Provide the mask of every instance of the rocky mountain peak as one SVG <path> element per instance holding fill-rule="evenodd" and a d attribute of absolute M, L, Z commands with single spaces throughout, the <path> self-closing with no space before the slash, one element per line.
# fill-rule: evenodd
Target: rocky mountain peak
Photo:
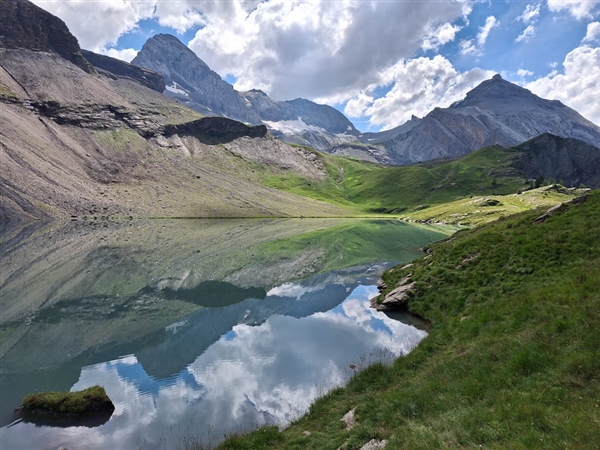
<path fill-rule="evenodd" d="M 0 22 L 1 26 L 0 37 L 0 47 L 8 49 L 23 49 L 52 52 L 57 54 L 66 59 L 88 73 L 96 73 L 91 64 L 82 56 L 78 41 L 70 32 L 67 26 L 62 20 L 37 6 L 27 0 L 0 0 Z"/>
<path fill-rule="evenodd" d="M 252 124 L 260 124 L 261 120 L 256 113 L 249 109 L 244 101 L 236 91 L 215 72 L 210 69 L 199 57 L 176 37 L 168 34 L 157 34 L 147 41 L 132 62 L 134 65 L 155 71 L 163 75 L 166 83 L 166 94 L 174 98 L 207 116 L 220 115 Z"/>
<path fill-rule="evenodd" d="M 464 100 L 457 102 L 450 107 L 455 108 L 462 108 L 470 106 L 475 106 L 484 109 L 492 110 L 501 107 L 505 107 L 511 104 L 514 109 L 523 109 L 524 102 L 531 106 L 540 104 L 540 101 L 548 103 L 550 101 L 541 99 L 526 89 L 503 79 L 499 74 L 490 79 L 482 82 L 468 93 Z"/>

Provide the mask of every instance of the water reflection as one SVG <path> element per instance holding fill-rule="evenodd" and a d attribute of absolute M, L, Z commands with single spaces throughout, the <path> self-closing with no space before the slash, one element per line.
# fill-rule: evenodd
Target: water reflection
<path fill-rule="evenodd" d="M 150 375 L 141 359 L 133 355 L 83 368 L 79 379 L 72 389 L 80 389 L 97 384 L 103 385 L 117 406 L 109 423 L 96 429 L 53 429 L 52 440 L 81 448 L 98 448 L 131 449 L 142 444 L 145 449 L 160 448 L 173 430 L 201 437 L 205 443 L 214 442 L 226 432 L 248 429 L 265 423 L 284 425 L 306 411 L 313 400 L 333 387 L 344 383 L 353 372 L 348 366 L 366 364 L 376 359 L 389 359 L 407 353 L 426 333 L 389 318 L 380 312 L 370 309 L 368 299 L 377 293 L 375 286 L 357 285 L 342 303 L 328 311 L 315 313 L 301 319 L 278 314 L 271 316 L 259 325 L 240 323 L 235 325 L 179 372 L 163 378 Z M 38 447 L 48 433 L 47 428 L 18 423 L 3 435 L 4 442 L 11 448 L 24 448 L 35 443 Z M 204 322 L 202 314 L 210 315 L 215 310 L 205 310 L 168 330 L 166 342 L 175 340 Z M 157 361 L 147 353 L 145 357 L 151 361 Z M 293 301 L 303 302 L 302 295 Z M 226 314 L 231 307 L 221 309 Z"/>
<path fill-rule="evenodd" d="M 0 437 L 5 448 L 70 448 L 103 449 L 168 448 L 183 435 L 201 436 L 205 443 L 217 441 L 225 433 L 268 423 L 283 425 L 304 412 L 315 397 L 348 379 L 352 372 L 348 366 L 364 364 L 366 358 L 393 358 L 410 350 L 425 333 L 368 308 L 368 299 L 377 293 L 373 283 L 387 264 L 372 262 L 394 254 L 394 262 L 405 262 L 418 255 L 417 248 L 443 236 L 438 230 L 411 227 L 400 223 L 332 221 L 256 221 L 252 222 L 184 221 L 141 227 L 117 224 L 112 228 L 55 228 L 20 241 L 13 238 L 0 259 L 3 310 L 0 383 L 2 424 L 12 423 L 12 412 L 25 394 L 38 390 L 74 390 L 101 383 L 117 406 L 109 422 L 96 428 L 75 427 L 59 429 L 18 422 L 2 429 Z M 154 248 L 154 240 L 147 237 L 159 232 L 161 246 Z"/>

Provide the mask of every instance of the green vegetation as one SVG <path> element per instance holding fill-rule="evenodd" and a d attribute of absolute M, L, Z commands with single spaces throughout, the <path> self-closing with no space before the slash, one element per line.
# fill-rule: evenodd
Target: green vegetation
<path fill-rule="evenodd" d="M 493 220 L 535 208 L 550 207 L 559 203 L 567 201 L 578 195 L 582 194 L 581 190 L 567 189 L 559 185 L 549 186 L 525 191 L 519 194 L 506 195 L 478 196 L 421 209 L 417 208 L 401 215 L 406 218 L 415 221 L 430 223 L 460 224 L 466 226 L 478 225 Z"/>
<path fill-rule="evenodd" d="M 84 390 L 75 392 L 52 392 L 31 394 L 25 397 L 23 401 L 24 413 L 38 413 L 76 416 L 93 412 L 106 411 L 110 411 L 114 410 L 114 405 L 106 393 L 103 387 L 99 386 L 94 386 Z"/>
<path fill-rule="evenodd" d="M 0 83 L 0 96 L 3 96 L 13 98 L 17 98 L 10 88 L 10 87 L 2 83 Z"/>
<path fill-rule="evenodd" d="M 431 245 L 429 255 L 407 268 L 389 270 L 384 277 L 390 291 L 402 277 L 411 274 L 418 288 L 408 305 L 410 309 L 429 320 L 433 326 L 431 333 L 408 357 L 397 359 L 392 366 L 374 365 L 355 376 L 345 388 L 337 389 L 314 403 L 307 414 L 281 433 L 265 428 L 247 436 L 227 439 L 219 449 L 358 449 L 371 439 L 387 439 L 389 449 L 493 448 L 596 448 L 600 437 L 600 193 L 593 192 L 585 203 L 564 205 L 541 223 L 532 224 L 541 211 L 530 211 L 497 221 L 470 231 L 460 231 L 446 241 Z M 340 418 L 355 407 L 358 426 L 347 432 Z"/>
<path fill-rule="evenodd" d="M 512 165 L 515 156 L 514 152 L 495 145 L 479 150 L 457 160 L 426 163 L 408 166 L 386 167 L 329 155 L 320 155 L 329 174 L 323 182 L 308 181 L 297 175 L 266 175 L 262 181 L 268 186 L 342 206 L 358 212 L 385 213 L 397 214 L 420 204 L 440 204 L 477 195 L 497 195 L 514 194 L 525 186 L 523 177 Z"/>
<path fill-rule="evenodd" d="M 406 262 L 412 260 L 420 255 L 419 249 L 428 243 L 443 238 L 453 231 L 447 227 L 414 226 L 395 220 L 369 220 L 359 219 L 341 221 L 336 225 L 329 228 L 291 236 L 281 240 L 273 241 L 263 244 L 256 253 L 257 259 L 262 255 L 278 263 L 283 260 L 297 258 L 302 254 L 313 251 L 323 256 L 319 259 L 318 273 L 380 261 Z"/>

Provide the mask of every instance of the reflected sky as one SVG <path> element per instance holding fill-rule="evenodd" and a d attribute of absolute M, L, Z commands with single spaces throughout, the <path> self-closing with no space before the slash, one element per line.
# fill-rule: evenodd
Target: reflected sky
<path fill-rule="evenodd" d="M 377 360 L 387 360 L 408 353 L 427 333 L 389 318 L 384 314 L 369 308 L 369 299 L 378 294 L 376 286 L 349 282 L 337 286 L 336 292 L 346 292 L 337 305 L 326 311 L 318 310 L 302 317 L 282 314 L 271 315 L 260 323 L 244 322 L 243 317 L 250 315 L 252 305 L 243 303 L 219 309 L 226 315 L 227 309 L 236 310 L 237 321 L 189 364 L 176 373 L 163 378 L 150 375 L 136 354 L 83 368 L 72 390 L 78 390 L 96 384 L 103 385 L 117 408 L 107 424 L 94 428 L 54 428 L 18 423 L 2 430 L 2 448 L 13 449 L 29 448 L 54 449 L 64 446 L 70 449 L 152 449 L 173 448 L 187 437 L 198 437 L 206 444 L 215 444 L 226 433 L 246 430 L 265 424 L 285 425 L 305 412 L 314 399 L 348 380 L 353 372 L 349 365 L 362 366 Z M 257 302 L 273 300 L 296 303 L 307 301 L 321 289 L 332 290 L 332 285 L 316 286 L 308 280 L 304 283 L 286 283 L 270 289 L 265 300 L 247 300 Z M 195 324 L 200 320 L 199 313 L 165 328 L 165 341 L 199 331 Z M 246 312 L 239 321 L 239 307 L 246 307 Z"/>

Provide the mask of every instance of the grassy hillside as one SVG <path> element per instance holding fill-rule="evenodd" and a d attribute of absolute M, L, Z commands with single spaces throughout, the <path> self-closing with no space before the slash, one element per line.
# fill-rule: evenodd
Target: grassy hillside
<path fill-rule="evenodd" d="M 392 268 L 384 277 L 392 290 L 398 280 L 410 273 L 419 288 L 410 302 L 410 309 L 431 321 L 433 328 L 430 335 L 409 356 L 399 359 L 390 367 L 376 365 L 362 371 L 345 388 L 336 390 L 315 403 L 307 415 L 281 433 L 272 428 L 262 429 L 248 436 L 231 438 L 221 445 L 221 449 L 357 449 L 372 439 L 386 439 L 388 449 L 489 448 L 597 448 L 600 436 L 600 194 L 595 192 L 581 205 L 565 205 L 542 223 L 532 224 L 541 211 L 531 211 L 503 219 L 471 231 L 460 232 L 443 242 L 432 245 L 430 254 L 407 269 Z M 352 408 L 356 408 L 357 427 L 347 432 L 340 418 Z"/>
<path fill-rule="evenodd" d="M 340 205 L 364 212 L 391 213 L 398 213 L 421 204 L 438 204 L 453 201 L 473 195 L 512 194 L 525 186 L 523 176 L 511 166 L 515 153 L 499 147 L 487 147 L 457 160 L 426 163 L 408 166 L 388 167 L 327 155 L 321 155 L 329 176 L 323 181 L 308 181 L 293 174 L 266 176 L 264 181 L 268 186 Z"/>

